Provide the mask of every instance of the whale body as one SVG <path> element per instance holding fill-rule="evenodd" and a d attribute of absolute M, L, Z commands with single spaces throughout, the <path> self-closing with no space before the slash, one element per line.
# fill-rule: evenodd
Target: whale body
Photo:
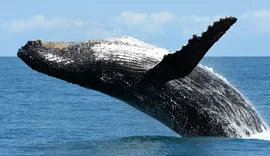
<path fill-rule="evenodd" d="M 252 105 L 239 92 L 220 76 L 212 72 L 198 63 L 215 42 L 235 23 L 237 19 L 233 17 L 226 17 L 220 19 L 209 26 L 207 30 L 201 34 L 201 36 L 194 35 L 182 49 L 172 53 L 165 49 L 159 48 L 130 37 L 122 37 L 103 40 L 91 40 L 83 42 L 46 42 L 44 43 L 39 40 L 29 41 L 24 46 L 19 49 L 17 54 L 28 66 L 37 71 L 66 81 L 80 86 L 98 91 L 121 100 L 156 119 L 183 137 L 199 136 L 243 137 L 262 132 L 266 130 L 266 126 Z"/>

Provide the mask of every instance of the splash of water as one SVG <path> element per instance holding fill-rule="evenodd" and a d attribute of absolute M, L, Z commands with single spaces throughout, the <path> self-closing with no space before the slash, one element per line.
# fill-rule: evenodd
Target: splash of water
<path fill-rule="evenodd" d="M 269 129 L 261 133 L 253 134 L 249 137 L 243 137 L 243 139 L 252 139 L 265 140 L 270 141 L 270 130 Z"/>
<path fill-rule="evenodd" d="M 270 142 L 270 131 L 266 123 L 263 120 L 264 125 L 266 125 L 266 127 L 261 126 L 263 127 L 262 128 L 260 128 L 264 131 L 260 133 L 251 134 L 251 136 L 248 136 L 242 135 L 243 137 L 243 139 L 254 139 L 265 140 L 269 140 Z M 213 74 L 221 79 L 225 82 L 229 84 L 230 84 L 227 80 L 226 78 L 219 74 L 213 71 L 215 70 L 211 67 L 201 65 L 199 65 L 203 68 L 209 71 Z M 245 97 L 245 99 L 250 105 L 254 110 L 256 110 L 253 106 L 251 102 L 247 99 Z M 237 90 L 236 88 L 231 85 L 230 86 Z M 241 94 L 240 91 L 239 94 Z"/>

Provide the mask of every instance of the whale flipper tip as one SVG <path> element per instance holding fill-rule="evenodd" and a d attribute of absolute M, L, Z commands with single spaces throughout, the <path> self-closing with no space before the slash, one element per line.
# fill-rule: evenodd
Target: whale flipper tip
<path fill-rule="evenodd" d="M 147 71 L 143 77 L 141 78 L 140 83 L 147 83 L 152 82 L 165 83 L 171 80 L 184 77 L 191 73 L 210 48 L 214 45 L 214 43 L 218 41 L 226 32 L 238 19 L 234 17 L 230 16 L 229 17 L 221 18 L 213 23 L 213 25 L 208 26 L 208 29 L 199 36 L 194 34 L 192 38 L 188 40 L 188 44 L 182 47 L 182 49 L 175 52 L 176 53 L 165 55 L 163 60 L 154 67 Z"/>

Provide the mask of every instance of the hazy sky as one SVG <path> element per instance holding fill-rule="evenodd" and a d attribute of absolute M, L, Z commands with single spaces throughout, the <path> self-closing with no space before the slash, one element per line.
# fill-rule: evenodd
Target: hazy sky
<path fill-rule="evenodd" d="M 136 0 L 132 1 L 124 0 L 75 0 L 46 0 L 42 1 L 32 0 L 0 0 L 0 56 L 15 56 L 18 48 L 23 45 L 29 40 L 37 39 L 41 39 L 45 41 L 78 41 L 92 39 L 101 39 L 122 36 L 131 36 L 152 44 L 174 51 L 182 46 L 195 33 L 199 34 L 208 27 L 207 26 L 220 17 L 227 16 L 234 16 L 238 18 L 238 21 L 209 52 L 207 56 L 270 56 L 270 0 L 230 0 L 223 1 L 213 0 L 188 0 L 184 1 L 178 0 L 171 1 L 145 0 Z"/>

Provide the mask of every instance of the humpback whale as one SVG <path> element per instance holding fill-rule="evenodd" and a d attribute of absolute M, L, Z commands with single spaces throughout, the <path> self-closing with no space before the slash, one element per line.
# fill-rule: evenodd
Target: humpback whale
<path fill-rule="evenodd" d="M 260 117 L 253 106 L 245 99 L 243 95 L 218 75 L 210 71 L 199 63 L 206 53 L 225 33 L 237 20 L 235 17 L 226 17 L 218 20 L 208 27 L 207 30 L 200 35 L 195 35 L 179 50 L 173 53 L 166 50 L 143 42 L 131 37 L 122 37 L 100 40 L 92 40 L 80 42 L 43 42 L 40 40 L 35 40 L 29 41 L 18 50 L 17 56 L 34 70 L 66 81 L 90 89 L 96 90 L 103 93 L 121 100 L 130 105 L 156 119 L 183 137 L 204 136 L 235 137 L 245 137 L 257 133 L 263 132 L 266 128 L 265 124 Z"/>

